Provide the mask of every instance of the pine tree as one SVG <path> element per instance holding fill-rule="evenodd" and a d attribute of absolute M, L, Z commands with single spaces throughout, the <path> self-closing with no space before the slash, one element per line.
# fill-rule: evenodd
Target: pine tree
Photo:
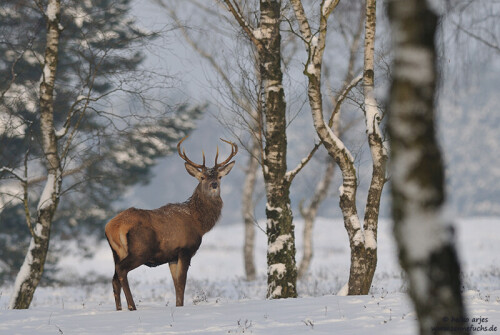
<path fill-rule="evenodd" d="M 142 101 L 147 98 L 146 90 L 167 77 L 142 70 L 141 64 L 145 56 L 139 47 L 150 41 L 156 34 L 141 30 L 130 17 L 130 0 L 112 0 L 86 1 L 70 0 L 61 4 L 59 48 L 56 76 L 54 86 L 53 118 L 59 150 L 64 155 L 61 164 L 63 171 L 62 197 L 53 220 L 52 235 L 61 238 L 84 236 L 94 233 L 101 236 L 103 223 L 110 215 L 111 208 L 129 186 L 149 181 L 151 168 L 157 159 L 170 153 L 177 141 L 194 128 L 194 120 L 200 116 L 202 109 L 185 105 L 173 107 L 156 104 L 161 113 L 144 115 Z M 9 171 L 22 172 L 27 161 L 30 211 L 34 212 L 40 193 L 40 185 L 46 181 L 42 153 L 38 96 L 43 70 L 43 56 L 45 47 L 47 2 L 5 0 L 0 5 L 0 75 L 8 80 L 0 82 L 0 251 L 3 261 L 0 265 L 0 281 L 13 278 L 21 264 L 30 234 L 25 217 L 26 212 L 22 200 L 23 191 L 18 182 Z M 127 101 L 114 107 L 119 99 Z"/>

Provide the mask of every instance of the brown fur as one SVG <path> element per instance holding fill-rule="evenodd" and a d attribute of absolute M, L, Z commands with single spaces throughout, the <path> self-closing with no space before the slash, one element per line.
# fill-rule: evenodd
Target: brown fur
<path fill-rule="evenodd" d="M 176 293 L 176 306 L 183 306 L 184 292 L 189 265 L 191 259 L 199 248 L 204 234 L 211 230 L 218 220 L 220 215 L 223 203 L 220 197 L 220 179 L 228 173 L 234 165 L 234 161 L 222 167 L 216 166 L 210 169 L 204 167 L 200 170 L 186 163 L 186 168 L 189 173 L 198 179 L 199 183 L 192 195 L 185 203 L 168 204 L 155 210 L 147 210 L 130 208 L 120 213 L 108 222 L 105 228 L 105 233 L 113 253 L 115 265 L 115 273 L 112 281 L 115 300 L 117 310 L 121 310 L 121 291 L 123 287 L 129 310 L 136 309 L 129 287 L 127 277 L 128 272 L 143 264 L 152 267 L 169 263 Z"/>

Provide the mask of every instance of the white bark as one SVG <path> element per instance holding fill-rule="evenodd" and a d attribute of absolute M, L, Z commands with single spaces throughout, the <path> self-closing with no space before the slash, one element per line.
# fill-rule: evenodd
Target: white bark
<path fill-rule="evenodd" d="M 62 179 L 62 173 L 57 144 L 57 140 L 54 129 L 53 112 L 54 90 L 59 48 L 60 24 L 60 0 L 49 0 L 46 13 L 47 23 L 47 33 L 43 72 L 40 87 L 40 126 L 45 163 L 48 175 L 46 183 L 38 204 L 36 222 L 33 229 L 31 242 L 21 269 L 16 278 L 14 289 L 8 308 L 28 308 L 32 300 L 35 291 L 42 275 L 49 244 L 52 219 L 58 204 Z"/>
<path fill-rule="evenodd" d="M 366 203 L 364 221 L 364 226 L 366 257 L 366 277 L 363 291 L 367 293 L 371 286 L 377 263 L 377 236 L 379 213 L 382 192 L 386 179 L 386 164 L 388 157 L 379 126 L 381 119 L 378 109 L 378 105 L 375 97 L 374 72 L 374 55 L 376 24 L 376 0 L 366 0 L 364 62 L 364 69 L 363 73 L 364 85 L 365 120 L 367 137 L 372 159 L 372 177 Z"/>
<path fill-rule="evenodd" d="M 399 251 L 400 264 L 409 276 L 409 293 L 414 303 L 419 322 L 420 334 L 468 334 L 466 322 L 455 320 L 467 320 L 461 292 L 460 266 L 456 252 L 452 226 L 442 213 L 445 200 L 444 183 L 444 168 L 434 125 L 435 115 L 434 104 L 436 88 L 436 55 L 434 39 L 438 18 L 428 7 L 425 1 L 410 0 L 403 2 L 394 0 L 389 2 L 389 17 L 393 34 L 394 48 L 393 82 L 391 87 L 389 109 L 389 127 L 391 139 L 391 155 L 394 232 Z M 409 50 L 421 50 L 410 56 Z"/>
<path fill-rule="evenodd" d="M 313 119 L 313 123 L 317 133 L 329 154 L 338 163 L 343 179 L 340 198 L 340 206 L 343 214 L 345 227 L 348 233 L 351 249 L 351 264 L 349 284 L 349 294 L 361 294 L 364 281 L 364 236 L 357 212 L 356 203 L 357 180 L 353 157 L 342 141 L 330 128 L 324 119 L 323 114 L 321 87 L 321 71 L 323 54 L 325 47 L 327 28 L 327 21 L 330 14 L 337 5 L 339 1 L 323 1 L 320 10 L 320 25 L 317 35 L 313 36 L 301 0 L 291 0 L 303 40 L 304 40 L 308 56 L 304 72 L 308 78 L 308 90 L 309 102 Z"/>
<path fill-rule="evenodd" d="M 313 255 L 313 232 L 314 222 L 316 218 L 319 207 L 326 197 L 333 177 L 336 164 L 334 160 L 330 158 L 326 164 L 326 168 L 323 176 L 316 186 L 314 194 L 308 206 L 303 209 L 302 204 L 300 210 L 301 214 L 304 219 L 303 240 L 303 255 L 298 268 L 298 277 L 301 278 L 308 272 Z"/>
<path fill-rule="evenodd" d="M 268 283 L 267 298 L 288 298 L 297 296 L 296 285 L 296 276 L 294 227 L 290 205 L 289 191 L 290 183 L 284 178 L 287 171 L 286 158 L 287 145 L 286 130 L 286 103 L 282 84 L 280 19 L 281 15 L 281 0 L 260 0 L 260 16 L 258 29 L 254 29 L 248 24 L 237 6 L 233 5 L 232 0 L 224 0 L 227 7 L 248 37 L 257 49 L 262 91 L 262 104 L 263 132 L 265 139 L 265 147 L 262 154 L 262 166 L 266 188 L 267 204 L 266 209 L 268 246 L 273 245 L 280 236 L 290 234 L 291 238 L 276 252 L 268 252 L 267 256 L 268 266 Z M 282 271 L 274 271 L 279 264 Z"/>
<path fill-rule="evenodd" d="M 258 155 L 260 155 L 260 144 L 255 139 L 250 153 L 248 167 L 246 173 L 242 197 L 242 213 L 244 221 L 245 229 L 244 247 L 243 250 L 246 279 L 250 281 L 256 279 L 256 271 L 254 255 L 255 239 L 254 199 L 253 198 L 259 163 L 258 159 Z"/>

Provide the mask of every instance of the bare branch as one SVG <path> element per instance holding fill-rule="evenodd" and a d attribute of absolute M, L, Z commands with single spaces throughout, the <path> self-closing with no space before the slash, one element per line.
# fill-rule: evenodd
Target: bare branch
<path fill-rule="evenodd" d="M 299 23 L 299 28 L 304 41 L 306 44 L 310 43 L 312 36 L 312 34 L 310 26 L 303 7 L 302 2 L 301 0 L 289 0 L 292 4 L 294 9 L 295 15 Z"/>
<path fill-rule="evenodd" d="M 458 30 L 462 31 L 463 32 L 467 35 L 475 39 L 489 47 L 498 52 L 500 52 L 500 46 L 494 44 L 488 41 L 482 37 L 476 34 L 475 34 L 468 30 L 463 28 L 461 25 L 455 22 L 452 22 Z"/>
<path fill-rule="evenodd" d="M 28 165 L 29 147 L 25 154 L 24 161 L 24 177 L 25 181 L 23 183 L 22 181 L 23 193 L 23 202 L 25 213 L 25 219 L 29 230 L 32 237 L 36 239 L 36 234 L 35 234 L 33 229 L 31 215 L 29 207 L 29 203 L 28 182 L 27 183 L 28 175 Z"/>
<path fill-rule="evenodd" d="M 334 116 L 338 113 L 343 102 L 352 89 L 357 86 L 357 85 L 363 78 L 363 74 L 359 74 L 359 75 L 352 79 L 352 80 L 343 90 L 341 94 L 337 97 L 335 107 L 330 117 L 328 124 L 330 128 L 333 126 Z"/>
<path fill-rule="evenodd" d="M 300 163 L 292 170 L 288 171 L 285 175 L 285 180 L 289 183 L 291 183 L 294 178 L 307 164 L 311 159 L 319 147 L 320 147 L 322 143 L 321 141 L 317 143 L 306 157 L 302 159 Z"/>
<path fill-rule="evenodd" d="M 0 173 L 2 172 L 6 172 L 10 174 L 15 178 L 21 182 L 26 182 L 26 179 L 22 176 L 15 172 L 14 169 L 6 167 L 1 167 L 0 169 Z"/>
<path fill-rule="evenodd" d="M 232 14 L 240 26 L 244 31 L 248 37 L 250 39 L 257 49 L 261 49 L 264 47 L 263 46 L 260 40 L 256 35 L 254 32 L 254 28 L 251 27 L 249 23 L 245 20 L 238 6 L 233 4 L 231 0 L 224 0 L 225 5 L 226 3 L 227 8 Z"/>

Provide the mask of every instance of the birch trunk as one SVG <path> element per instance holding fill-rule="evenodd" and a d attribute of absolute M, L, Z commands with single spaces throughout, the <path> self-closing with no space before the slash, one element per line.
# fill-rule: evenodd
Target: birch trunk
<path fill-rule="evenodd" d="M 308 96 L 315 129 L 329 154 L 336 162 L 341 170 L 343 181 L 340 191 L 340 206 L 343 216 L 345 228 L 348 234 L 351 252 L 351 262 L 348 295 L 362 295 L 365 279 L 365 258 L 364 235 L 358 216 L 356 204 L 357 179 L 353 156 L 340 139 L 330 128 L 324 119 L 323 114 L 321 87 L 321 75 L 322 61 L 326 38 L 327 26 L 327 20 L 330 14 L 337 5 L 339 1 L 322 1 L 320 9 L 320 23 L 318 36 L 313 36 L 301 0 L 291 0 L 303 40 L 306 44 L 308 58 L 304 73 L 308 78 Z"/>
<path fill-rule="evenodd" d="M 303 241 L 303 256 L 299 264 L 298 271 L 298 278 L 303 278 L 309 269 L 313 254 L 313 228 L 319 207 L 328 194 L 328 191 L 333 177 L 336 164 L 334 160 L 330 158 L 326 164 L 327 166 L 323 177 L 317 185 L 313 196 L 309 204 L 306 208 L 300 208 L 301 215 L 304 219 Z"/>
<path fill-rule="evenodd" d="M 50 0 L 46 9 L 47 28 L 46 47 L 45 51 L 43 72 L 40 87 L 40 122 L 42 141 L 42 145 L 48 177 L 37 208 L 36 222 L 33 231 L 33 235 L 25 259 L 16 279 L 12 296 L 10 301 L 9 308 L 18 309 L 25 309 L 29 307 L 38 284 L 42 275 L 49 245 L 51 223 L 58 204 L 62 177 L 60 159 L 58 154 L 57 141 L 54 129 L 53 114 L 54 87 L 58 57 L 58 52 L 60 29 L 60 0 Z"/>
<path fill-rule="evenodd" d="M 275 0 L 260 0 L 260 40 L 263 47 L 259 49 L 259 58 L 260 70 L 264 91 L 264 111 L 265 121 L 264 128 L 265 143 L 263 165 L 264 178 L 266 186 L 267 203 L 266 208 L 268 248 L 267 256 L 268 274 L 268 286 L 267 297 L 272 299 L 277 298 L 288 298 L 297 296 L 296 286 L 297 274 L 295 259 L 295 243 L 294 228 L 290 204 L 289 189 L 290 185 L 285 177 L 287 170 L 286 156 L 287 148 L 286 125 L 286 103 L 282 84 L 280 23 L 281 19 L 281 1 Z"/>
<path fill-rule="evenodd" d="M 390 93 L 389 112 L 389 127 L 391 139 L 391 161 L 394 232 L 399 250 L 399 257 L 402 268 L 407 272 L 409 281 L 409 293 L 416 310 L 421 334 L 468 334 L 467 327 L 466 319 L 461 292 L 460 267 L 456 252 L 452 226 L 443 215 L 443 207 L 445 199 L 444 186 L 444 171 L 442 159 L 436 137 L 434 124 L 435 116 L 434 104 L 436 88 L 436 54 L 434 41 L 438 17 L 427 7 L 426 1 L 409 0 L 403 1 L 389 1 L 388 11 L 394 44 L 393 80 Z M 456 327 L 453 332 L 450 327 Z"/>
<path fill-rule="evenodd" d="M 363 73 L 366 130 L 372 158 L 372 176 L 366 203 L 364 221 L 364 225 L 366 260 L 366 268 L 365 281 L 362 290 L 362 294 L 368 294 L 375 273 L 377 262 L 377 236 L 379 212 L 381 197 L 386 178 L 386 164 L 388 157 L 383 141 L 379 126 L 381 118 L 379 114 L 377 102 L 375 98 L 374 85 L 374 50 L 376 26 L 376 0 L 366 0 L 366 9 L 364 59 L 364 75 Z"/>
<path fill-rule="evenodd" d="M 227 7 L 246 35 L 252 42 L 257 50 L 262 97 L 261 101 L 263 138 L 265 143 L 262 158 L 262 164 L 267 200 L 266 208 L 268 248 L 267 256 L 268 272 L 268 284 L 267 297 L 271 299 L 278 298 L 288 298 L 297 296 L 296 286 L 297 272 L 295 260 L 295 244 L 294 228 L 290 204 L 289 189 L 294 173 L 287 175 L 286 153 L 287 149 L 286 124 L 286 105 L 284 92 L 282 84 L 281 57 L 281 37 L 280 33 L 281 11 L 281 0 L 260 0 L 260 23 L 258 29 L 253 29 L 245 19 L 241 9 L 230 0 L 223 0 Z"/>
<path fill-rule="evenodd" d="M 244 221 L 245 231 L 244 250 L 244 262 L 246 278 L 248 281 L 252 281 L 256 279 L 256 270 L 254 258 L 255 240 L 254 199 L 253 198 L 255 188 L 255 184 L 259 165 L 258 156 L 260 153 L 260 143 L 252 137 L 253 141 L 249 157 L 248 167 L 246 171 L 242 197 L 242 213 Z"/>

